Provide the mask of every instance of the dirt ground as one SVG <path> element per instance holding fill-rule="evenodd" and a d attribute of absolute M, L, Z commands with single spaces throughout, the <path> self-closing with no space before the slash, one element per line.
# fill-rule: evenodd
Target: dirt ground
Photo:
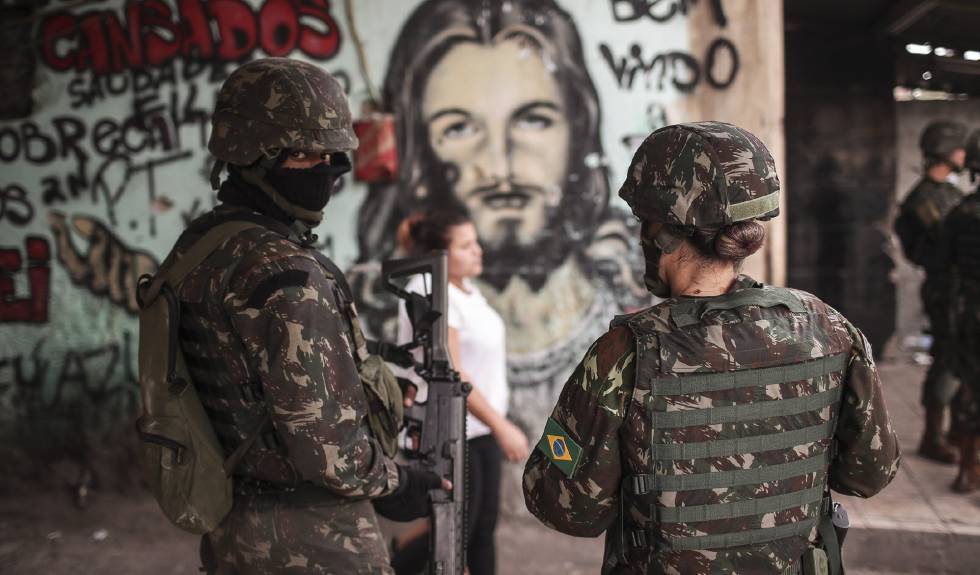
<path fill-rule="evenodd" d="M 7 575 L 47 574 L 52 575 L 159 575 L 198 573 L 197 553 L 198 539 L 169 525 L 148 495 L 96 494 L 85 510 L 75 508 L 69 491 L 59 493 L 28 493 L 0 498 L 0 573 Z M 975 574 L 980 563 L 980 538 L 929 533 L 852 529 L 848 536 L 846 554 L 849 575 L 948 574 Z M 551 531 L 533 521 L 509 518 L 498 527 L 498 574 L 579 575 L 599 573 L 602 548 L 602 540 L 573 538 Z M 390 534 L 391 524 L 385 527 Z"/>
<path fill-rule="evenodd" d="M 198 572 L 198 538 L 171 526 L 162 515 L 151 497 L 144 495 L 96 494 L 84 510 L 77 510 L 67 489 L 62 493 L 25 494 L 0 499 L 0 573 L 7 575 L 47 574 L 52 575 L 96 574 L 101 575 L 140 575 L 189 574 Z M 581 575 L 598 572 L 602 551 L 602 540 L 571 538 L 548 530 L 537 524 L 520 521 L 504 523 L 498 530 L 498 574 L 531 573 L 562 575 Z M 388 523 L 384 528 L 390 533 L 393 527 Z"/>
<path fill-rule="evenodd" d="M 20 482 L 16 489 L 0 490 L 0 575 L 48 574 L 53 575 L 159 575 L 198 573 L 198 538 L 171 527 L 148 494 L 122 483 L 102 482 L 82 509 L 77 508 L 68 485 L 78 480 L 77 467 L 54 464 L 34 480 L 64 486 L 52 489 Z M 917 399 L 925 367 L 906 363 L 883 362 L 879 367 L 888 388 L 889 409 L 905 455 L 899 476 L 882 494 L 866 502 L 843 498 L 855 525 L 848 533 L 844 553 L 849 575 L 980 574 L 980 493 L 968 496 L 954 495 L 948 490 L 956 468 L 932 463 L 915 455 L 916 445 L 922 431 L 922 410 Z M 603 547 L 601 539 L 576 539 L 547 529 L 532 518 L 516 517 L 512 514 L 502 519 L 497 531 L 498 574 L 579 575 L 599 573 Z M 389 536 L 396 526 L 385 522 L 383 528 Z M 12 464 L 4 467 L 5 476 L 13 476 Z"/>

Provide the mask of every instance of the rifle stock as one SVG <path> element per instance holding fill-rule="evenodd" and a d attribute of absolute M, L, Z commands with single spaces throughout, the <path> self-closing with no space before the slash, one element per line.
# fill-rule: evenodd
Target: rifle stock
<path fill-rule="evenodd" d="M 413 329 L 413 342 L 396 348 L 402 353 L 385 354 L 404 360 L 404 352 L 420 348 L 423 352 L 421 362 L 413 362 L 415 370 L 427 383 L 428 393 L 425 403 L 417 402 L 407 410 L 405 418 L 408 437 L 415 442 L 403 452 L 410 460 L 410 464 L 432 471 L 453 483 L 452 491 L 431 490 L 432 526 L 430 534 L 430 550 L 429 573 L 440 575 L 463 575 L 465 564 L 466 497 L 466 395 L 468 388 L 453 368 L 448 349 L 447 314 L 448 310 L 447 256 L 444 250 L 423 257 L 384 261 L 382 267 L 382 274 L 386 288 L 404 300 Z M 406 291 L 393 280 L 427 272 L 432 279 L 432 290 L 428 297 Z"/>

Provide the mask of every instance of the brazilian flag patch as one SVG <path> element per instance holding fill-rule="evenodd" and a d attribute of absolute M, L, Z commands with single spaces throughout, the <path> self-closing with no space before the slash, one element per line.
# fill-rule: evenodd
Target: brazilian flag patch
<path fill-rule="evenodd" d="M 580 459 L 582 449 L 556 421 L 549 417 L 546 424 L 544 432 L 536 447 L 569 478 L 573 476 Z"/>

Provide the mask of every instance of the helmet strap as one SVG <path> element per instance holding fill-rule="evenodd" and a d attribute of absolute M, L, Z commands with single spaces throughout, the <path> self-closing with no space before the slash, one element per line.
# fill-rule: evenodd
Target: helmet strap
<path fill-rule="evenodd" d="M 220 187 L 220 177 L 221 173 L 226 166 L 226 162 L 220 159 L 216 159 L 211 171 L 210 176 L 210 183 L 213 190 L 218 190 Z"/>

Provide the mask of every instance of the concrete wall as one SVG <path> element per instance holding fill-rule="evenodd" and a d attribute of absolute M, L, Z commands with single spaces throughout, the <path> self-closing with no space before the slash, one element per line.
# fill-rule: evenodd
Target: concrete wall
<path fill-rule="evenodd" d="M 894 77 L 891 47 L 880 38 L 857 31 L 840 31 L 821 26 L 799 26 L 786 32 L 786 77 L 787 95 L 786 122 L 788 198 L 788 285 L 814 293 L 837 309 L 866 333 L 878 356 L 894 330 L 895 290 L 891 274 L 894 264 L 888 247 L 890 240 L 889 216 L 895 187 L 895 105 L 892 93 Z"/>
<path fill-rule="evenodd" d="M 782 25 L 779 4 L 737 0 L 661 0 L 440 2 L 425 5 L 469 17 L 477 31 L 511 23 L 491 45 L 445 48 L 433 14 L 408 20 L 420 2 L 357 0 L 355 15 L 373 84 L 387 91 L 389 105 L 414 135 L 400 139 L 403 166 L 420 167 L 392 185 L 367 186 L 349 181 L 330 204 L 319 247 L 350 272 L 371 330 L 385 333 L 392 304 L 373 291 L 379 260 L 391 254 L 395 225 L 402 214 L 437 201 L 440 193 L 463 196 L 468 176 L 488 176 L 525 187 L 518 224 L 502 226 L 492 203 L 471 205 L 489 255 L 484 292 L 507 319 L 514 418 L 535 437 L 568 372 L 613 314 L 647 304 L 633 221 L 615 195 L 636 146 L 650 131 L 668 123 L 702 119 L 732 120 L 760 134 L 782 163 Z M 36 48 L 32 114 L 0 123 L 0 420 L 9 447 L 52 446 L 89 461 L 97 444 L 112 452 L 103 430 L 127 430 L 137 404 L 135 282 L 141 273 L 152 272 L 187 222 L 216 203 L 206 179 L 211 165 L 205 149 L 215 90 L 238 61 L 271 54 L 315 61 L 347 85 L 355 111 L 367 96 L 343 2 L 122 0 L 85 5 L 50 1 L 15 24 L 31 30 Z M 452 133 L 476 139 L 451 141 L 436 164 L 423 163 L 434 154 L 435 137 L 415 123 L 420 107 L 464 107 L 469 125 Z M 780 228 L 775 228 L 776 241 L 747 268 L 762 279 L 781 279 L 783 251 Z M 553 98 L 556 111 L 529 116 L 517 110 L 527 101 Z M 512 227 L 522 251 L 507 248 Z M 447 89 L 424 91 L 438 76 Z"/>
<path fill-rule="evenodd" d="M 897 151 L 895 209 L 891 216 L 896 214 L 898 205 L 923 175 L 921 151 L 918 146 L 920 134 L 931 121 L 942 119 L 949 119 L 965 123 L 971 131 L 980 128 L 980 101 L 976 100 L 958 101 L 925 101 L 899 102 L 896 106 L 896 147 Z M 897 239 L 893 236 L 891 246 L 897 263 L 895 270 L 897 303 L 895 353 L 905 354 L 905 343 L 907 336 L 915 336 L 928 328 L 928 321 L 922 309 L 919 293 L 924 276 L 922 270 L 909 263 L 902 254 Z M 957 177 L 957 184 L 965 191 L 972 191 L 967 174 Z"/>

